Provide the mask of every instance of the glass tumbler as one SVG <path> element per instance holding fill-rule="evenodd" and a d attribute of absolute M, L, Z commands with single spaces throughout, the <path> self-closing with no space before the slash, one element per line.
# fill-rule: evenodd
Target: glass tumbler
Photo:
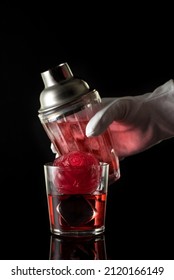
<path fill-rule="evenodd" d="M 53 166 L 51 162 L 44 165 L 44 170 L 46 187 L 50 225 L 50 229 L 51 233 L 62 236 L 88 236 L 102 234 L 105 230 L 106 205 L 107 201 L 108 184 L 109 164 L 105 163 L 101 163 L 96 166 L 92 166 L 92 164 L 88 170 L 80 170 L 80 167 L 75 167 L 73 172 L 67 167 L 63 167 Z"/>

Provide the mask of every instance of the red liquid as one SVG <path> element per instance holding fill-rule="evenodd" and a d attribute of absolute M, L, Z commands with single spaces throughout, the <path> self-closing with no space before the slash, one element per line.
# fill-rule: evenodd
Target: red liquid
<path fill-rule="evenodd" d="M 76 120 L 76 114 L 73 119 L 71 116 L 70 121 L 67 116 L 66 121 L 59 121 L 49 122 L 44 124 L 44 127 L 51 141 L 57 149 L 60 154 L 65 154 L 71 151 L 78 150 L 89 152 L 93 154 L 97 157 L 99 161 L 108 163 L 110 167 L 109 166 L 110 182 L 118 179 L 120 175 L 119 170 L 119 162 L 117 157 L 114 152 L 110 138 L 109 131 L 107 131 L 101 135 L 94 137 L 89 137 L 91 138 L 86 137 L 85 132 L 86 126 L 88 122 L 87 120 L 79 120 L 81 121 Z"/>
<path fill-rule="evenodd" d="M 67 232 L 74 231 L 92 231 L 100 228 L 104 226 L 105 219 L 106 201 L 106 194 L 89 195 L 91 194 L 82 195 L 48 195 L 48 203 L 49 207 L 50 221 L 53 232 L 59 231 Z"/>

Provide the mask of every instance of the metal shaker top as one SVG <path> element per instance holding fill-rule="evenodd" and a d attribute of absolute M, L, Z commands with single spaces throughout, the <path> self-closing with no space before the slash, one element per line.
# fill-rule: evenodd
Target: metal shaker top
<path fill-rule="evenodd" d="M 43 80 L 45 88 L 44 89 L 41 93 L 40 96 L 40 108 L 38 112 L 41 114 L 46 114 L 53 111 L 57 108 L 70 102 L 74 100 L 80 96 L 85 94 L 89 92 L 89 88 L 88 84 L 84 81 L 78 78 L 74 77 L 74 76 L 68 64 L 67 63 L 63 63 L 51 69 L 40 74 Z"/>

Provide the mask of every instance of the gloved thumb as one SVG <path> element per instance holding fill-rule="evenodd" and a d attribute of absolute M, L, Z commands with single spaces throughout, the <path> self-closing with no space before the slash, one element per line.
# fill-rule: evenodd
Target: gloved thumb
<path fill-rule="evenodd" d="M 115 120 L 119 120 L 123 119 L 126 111 L 126 102 L 124 102 L 124 97 L 122 98 L 110 98 L 110 103 L 104 107 L 93 116 L 88 123 L 86 127 L 86 136 L 88 137 L 92 136 L 96 136 L 100 134 L 106 130 L 111 123 Z M 108 97 L 107 99 L 106 98 L 108 104 Z M 104 99 L 101 101 L 105 102 Z"/>

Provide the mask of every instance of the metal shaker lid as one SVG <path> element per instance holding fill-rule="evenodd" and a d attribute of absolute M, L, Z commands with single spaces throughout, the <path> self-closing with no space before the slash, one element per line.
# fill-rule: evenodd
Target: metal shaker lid
<path fill-rule="evenodd" d="M 89 92 L 89 85 L 84 81 L 78 78 L 74 77 L 74 76 L 68 64 L 66 62 L 56 66 L 56 67 L 42 73 L 41 72 L 41 76 L 43 80 L 45 88 L 44 89 L 41 93 L 40 96 L 40 108 L 38 112 L 41 114 L 46 114 L 53 111 L 59 107 L 68 103 L 72 101 L 78 97 L 85 94 Z"/>

